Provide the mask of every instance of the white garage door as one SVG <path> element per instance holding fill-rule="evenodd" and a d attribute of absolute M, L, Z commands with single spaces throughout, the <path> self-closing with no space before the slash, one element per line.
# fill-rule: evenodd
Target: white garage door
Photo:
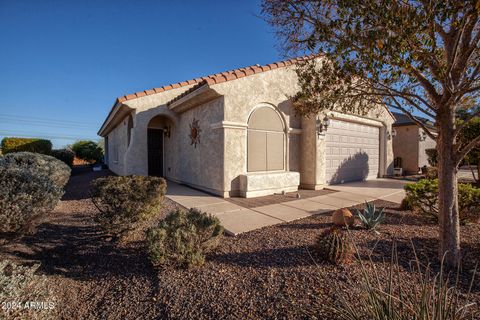
<path fill-rule="evenodd" d="M 379 170 L 379 128 L 356 123 L 337 120 L 332 119 L 326 134 L 326 183 L 333 184 L 377 178 Z"/>

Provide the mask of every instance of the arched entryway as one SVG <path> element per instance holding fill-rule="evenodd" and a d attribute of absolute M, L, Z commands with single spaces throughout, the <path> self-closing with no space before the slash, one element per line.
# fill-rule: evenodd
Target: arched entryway
<path fill-rule="evenodd" d="M 152 118 L 148 124 L 147 129 L 147 138 L 148 160 L 148 175 L 164 177 L 165 173 L 164 166 L 165 142 L 165 138 L 170 136 L 170 131 L 172 126 L 172 122 L 167 116 L 159 115 Z"/>

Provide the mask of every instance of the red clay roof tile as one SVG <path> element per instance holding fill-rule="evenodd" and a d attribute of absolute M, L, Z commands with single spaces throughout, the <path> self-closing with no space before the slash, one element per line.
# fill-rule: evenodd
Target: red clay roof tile
<path fill-rule="evenodd" d="M 144 96 L 162 92 L 176 88 L 194 84 L 206 83 L 211 84 L 221 83 L 227 81 L 233 80 L 258 73 L 267 71 L 278 68 L 289 66 L 295 63 L 309 59 L 310 59 L 314 56 L 295 58 L 283 61 L 277 62 L 262 66 L 259 65 L 255 65 L 214 74 L 208 76 L 192 79 L 164 86 L 164 87 L 147 90 L 135 94 L 131 94 L 117 98 L 117 101 L 122 102 Z"/>

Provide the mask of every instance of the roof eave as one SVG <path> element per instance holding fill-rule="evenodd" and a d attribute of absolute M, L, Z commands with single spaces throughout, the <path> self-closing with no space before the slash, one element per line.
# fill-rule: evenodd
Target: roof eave
<path fill-rule="evenodd" d="M 168 102 L 167 105 L 169 109 L 176 113 L 182 113 L 190 109 L 213 100 L 221 96 L 221 94 L 219 93 L 210 86 L 208 80 L 195 86 L 188 90 L 184 93 Z"/>
<path fill-rule="evenodd" d="M 109 114 L 104 122 L 101 127 L 97 134 L 102 137 L 104 137 L 108 135 L 118 123 L 135 109 L 127 105 L 122 103 L 117 99 Z"/>

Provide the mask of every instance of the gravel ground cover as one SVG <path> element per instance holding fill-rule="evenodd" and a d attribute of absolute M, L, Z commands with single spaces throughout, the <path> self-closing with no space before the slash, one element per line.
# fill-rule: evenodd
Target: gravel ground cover
<path fill-rule="evenodd" d="M 107 172 L 85 172 L 72 176 L 63 200 L 35 234 L 17 243 L 1 248 L 0 254 L 21 261 L 33 261 L 42 263 L 40 271 L 48 276 L 57 293 L 58 299 L 57 310 L 59 319 L 339 319 L 338 314 L 331 308 L 342 296 L 349 295 L 353 305 L 363 302 L 357 294 L 361 275 L 358 261 L 346 266 L 335 266 L 319 260 L 312 249 L 313 242 L 322 231 L 330 226 L 330 214 L 324 214 L 270 227 L 233 237 L 224 237 L 218 249 L 209 256 L 204 266 L 193 270 L 153 269 L 143 248 L 143 232 L 138 232 L 122 244 L 114 244 L 100 230 L 93 220 L 95 209 L 88 196 L 88 185 L 91 179 Z M 376 205 L 387 207 L 388 220 L 379 228 L 380 234 L 358 229 L 351 230 L 351 236 L 358 247 L 362 261 L 373 260 L 373 265 L 367 264 L 368 273 L 373 273 L 373 267 L 379 272 L 381 279 L 386 280 L 393 238 L 397 243 L 400 266 L 406 289 L 417 285 L 416 274 L 409 271 L 413 255 L 412 242 L 423 262 L 438 266 L 436 249 L 438 229 L 436 225 L 407 211 L 401 211 L 396 204 L 377 200 Z M 474 265 L 480 256 L 480 227 L 476 225 L 462 226 L 462 244 L 465 258 L 460 280 L 462 293 L 467 291 Z M 475 281 L 472 294 L 467 297 L 472 302 L 480 303 L 480 281 Z M 178 205 L 167 199 L 158 220 Z"/>

